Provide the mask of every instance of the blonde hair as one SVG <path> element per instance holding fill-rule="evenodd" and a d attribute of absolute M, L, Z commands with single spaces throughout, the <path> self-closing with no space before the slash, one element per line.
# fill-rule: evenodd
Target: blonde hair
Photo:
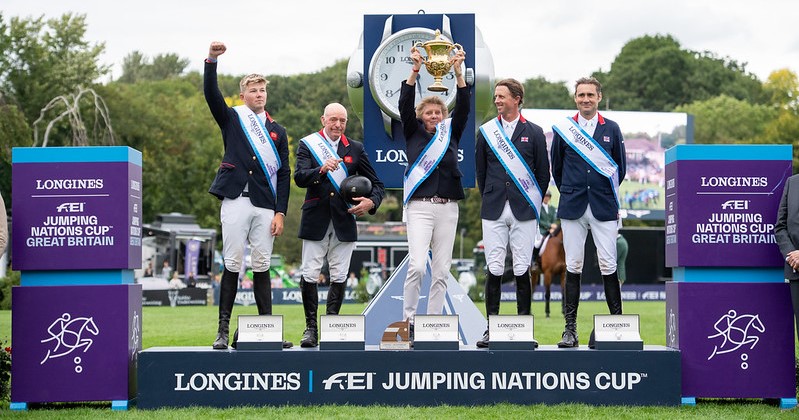
<path fill-rule="evenodd" d="M 250 74 L 245 76 L 241 79 L 239 84 L 240 86 L 240 92 L 242 93 L 246 90 L 248 85 L 255 83 L 265 83 L 266 86 L 268 86 L 269 82 L 263 75 L 259 74 Z"/>
<path fill-rule="evenodd" d="M 442 115 L 445 120 L 448 116 L 448 109 L 445 103 L 440 97 L 436 96 L 428 96 L 424 97 L 416 107 L 416 117 L 421 119 L 424 108 L 428 105 L 438 105 L 442 110 Z"/>

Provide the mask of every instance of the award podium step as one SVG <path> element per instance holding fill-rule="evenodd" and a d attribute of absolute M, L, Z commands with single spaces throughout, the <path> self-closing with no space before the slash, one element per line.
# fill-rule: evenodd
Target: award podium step
<path fill-rule="evenodd" d="M 371 405 L 469 405 L 502 403 L 525 404 L 583 403 L 597 405 L 641 405 L 678 406 L 681 402 L 680 386 L 681 370 L 679 351 L 661 346 L 648 346 L 636 351 L 592 351 L 585 346 L 573 349 L 559 349 L 553 345 L 542 345 L 538 349 L 525 351 L 514 350 L 492 351 L 463 345 L 459 350 L 379 351 L 376 346 L 367 346 L 365 351 L 304 349 L 298 347 L 280 351 L 213 350 L 208 347 L 153 347 L 139 353 L 137 407 L 143 409 L 169 407 L 208 406 L 212 407 L 338 404 Z"/>

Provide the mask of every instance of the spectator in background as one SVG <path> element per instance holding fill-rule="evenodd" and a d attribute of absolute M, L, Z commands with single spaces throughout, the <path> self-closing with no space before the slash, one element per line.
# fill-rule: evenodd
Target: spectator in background
<path fill-rule="evenodd" d="M 0 255 L 2 255 L 5 251 L 8 241 L 7 216 L 5 205 L 1 193 L 0 195 Z"/>
<path fill-rule="evenodd" d="M 173 272 L 172 277 L 169 282 L 169 287 L 172 289 L 182 289 L 186 287 L 185 283 L 180 279 L 178 274 L 177 272 Z"/>
<path fill-rule="evenodd" d="M 354 272 L 350 272 L 348 277 L 347 280 L 346 286 L 350 288 L 353 288 L 357 286 L 359 281 L 355 273 Z"/>
<path fill-rule="evenodd" d="M 147 266 L 144 271 L 143 273 L 143 277 L 147 278 L 148 277 L 152 277 L 154 276 L 154 272 L 153 267 L 152 260 L 149 260 Z"/>
<path fill-rule="evenodd" d="M 172 278 L 172 275 L 173 271 L 170 265 L 168 260 L 164 259 L 161 273 L 161 277 L 168 280 Z"/>

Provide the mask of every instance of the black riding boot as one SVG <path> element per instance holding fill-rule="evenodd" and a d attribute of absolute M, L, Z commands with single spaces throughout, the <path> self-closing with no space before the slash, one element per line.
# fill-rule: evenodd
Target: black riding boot
<path fill-rule="evenodd" d="M 577 330 L 576 330 L 578 306 L 579 306 L 580 286 L 581 275 L 572 273 L 567 271 L 565 289 L 563 297 L 564 299 L 564 315 L 566 323 L 564 333 L 563 331 L 562 339 L 558 344 L 558 348 L 564 348 L 577 347 L 579 344 Z"/>
<path fill-rule="evenodd" d="M 253 290 L 259 315 L 272 315 L 272 309 L 271 280 L 269 270 L 262 272 L 253 272 Z"/>
<path fill-rule="evenodd" d="M 233 307 L 238 287 L 238 274 L 225 269 L 222 276 L 220 284 L 220 293 L 218 313 L 218 333 L 212 347 L 215 349 L 227 349 L 229 338 L 229 325 Z"/>
<path fill-rule="evenodd" d="M 607 304 L 611 315 L 618 315 L 622 314 L 622 302 L 619 282 L 617 272 L 615 272 L 608 275 L 603 275 L 604 290 Z M 595 331 L 592 329 L 591 335 L 589 339 L 589 348 L 595 348 Z"/>
<path fill-rule="evenodd" d="M 622 301 L 619 282 L 617 272 L 613 272 L 612 274 L 602 276 L 603 280 L 606 299 L 610 315 L 618 315 L 622 314 Z"/>
<path fill-rule="evenodd" d="M 496 276 L 487 271 L 485 287 L 485 297 L 486 313 L 488 317 L 499 314 L 501 294 L 501 276 Z M 482 339 L 476 342 L 476 346 L 479 348 L 484 348 L 489 346 L 489 332 L 487 328 Z"/>
<path fill-rule="evenodd" d="M 516 286 L 517 312 L 518 315 L 531 315 L 531 309 L 532 289 L 529 272 L 526 272 L 520 276 L 515 276 Z"/>
<path fill-rule="evenodd" d="M 301 347 L 305 348 L 316 347 L 318 344 L 318 329 L 317 325 L 318 299 L 318 288 L 317 283 L 306 282 L 303 278 L 300 285 L 305 316 L 306 324 L 306 329 L 301 340 Z"/>
<path fill-rule="evenodd" d="M 345 293 L 345 282 L 331 282 L 328 293 L 327 297 L 326 310 L 326 315 L 338 315 L 340 311 L 341 306 L 343 302 Z"/>

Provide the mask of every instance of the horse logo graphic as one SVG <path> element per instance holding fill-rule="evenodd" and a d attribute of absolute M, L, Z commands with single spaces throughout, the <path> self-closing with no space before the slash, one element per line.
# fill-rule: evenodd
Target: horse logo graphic
<path fill-rule="evenodd" d="M 722 338 L 721 344 L 715 344 L 712 354 L 708 357 L 708 361 L 717 355 L 734 352 L 745 345 L 749 345 L 750 350 L 756 346 L 760 339 L 756 332 L 763 333 L 767 330 L 757 314 L 744 314 L 738 315 L 736 311 L 731 309 L 725 314 L 720 317 L 718 321 L 714 324 L 715 334 L 708 336 L 709 339 Z M 740 356 L 744 362 L 741 365 L 742 369 L 748 369 L 748 363 L 745 363 L 749 356 L 745 353 Z"/>
<path fill-rule="evenodd" d="M 86 353 L 93 343 L 93 339 L 85 337 L 89 334 L 96 336 L 99 334 L 99 330 L 92 317 L 73 317 L 68 313 L 64 313 L 49 326 L 47 330 L 51 337 L 39 341 L 42 343 L 54 342 L 55 346 L 47 351 L 46 357 L 40 362 L 40 366 L 50 359 L 61 357 L 69 354 L 78 349 L 83 348 L 83 352 Z M 79 363 L 80 358 L 76 357 L 76 363 Z"/>
<path fill-rule="evenodd" d="M 669 312 L 668 327 L 668 345 L 673 348 L 676 347 L 676 338 L 677 328 L 676 315 L 671 308 Z"/>
<path fill-rule="evenodd" d="M 134 360 L 136 357 L 140 339 L 140 330 L 141 332 L 140 324 L 140 320 L 138 312 L 134 311 L 131 330 L 132 330 L 131 342 L 132 346 L 131 353 L 131 360 Z"/>

